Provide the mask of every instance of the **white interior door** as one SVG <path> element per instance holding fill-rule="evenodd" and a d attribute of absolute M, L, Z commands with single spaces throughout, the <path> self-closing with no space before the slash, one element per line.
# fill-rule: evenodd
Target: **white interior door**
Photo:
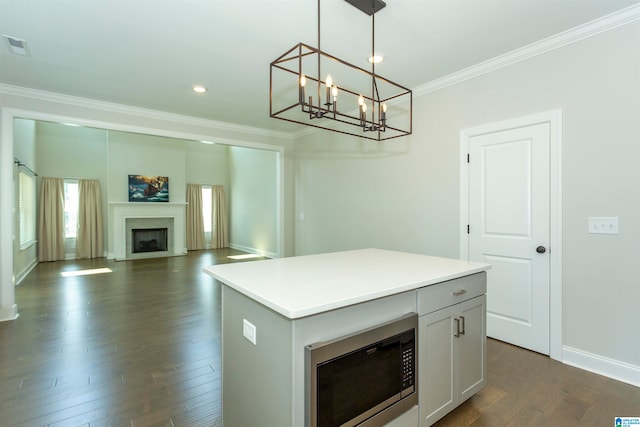
<path fill-rule="evenodd" d="M 548 247 L 550 239 L 550 134 L 549 122 L 473 136 L 469 139 L 469 201 L 469 259 L 486 262 L 492 265 L 487 277 L 487 332 L 488 336 L 545 354 L 549 354 L 549 300 L 550 260 Z"/>

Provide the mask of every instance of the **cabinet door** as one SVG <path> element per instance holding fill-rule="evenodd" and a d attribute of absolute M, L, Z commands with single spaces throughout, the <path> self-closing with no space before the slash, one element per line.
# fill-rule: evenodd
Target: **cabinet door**
<path fill-rule="evenodd" d="M 482 295 L 459 304 L 459 309 L 456 314 L 464 328 L 464 332 L 458 340 L 459 379 L 461 398 L 458 404 L 468 399 L 484 387 L 486 382 L 485 374 L 486 372 L 486 296 Z"/>
<path fill-rule="evenodd" d="M 454 381 L 456 375 L 455 368 L 456 364 L 454 346 L 453 318 L 456 305 L 420 317 L 419 332 L 418 372 L 419 378 L 420 426 L 425 427 L 429 426 L 455 408 L 456 404 Z"/>

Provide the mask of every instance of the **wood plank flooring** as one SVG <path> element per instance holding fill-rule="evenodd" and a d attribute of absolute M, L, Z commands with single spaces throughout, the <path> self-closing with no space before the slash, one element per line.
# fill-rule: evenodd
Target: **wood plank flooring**
<path fill-rule="evenodd" d="M 201 272 L 202 266 L 230 262 L 226 255 L 240 253 L 230 250 L 195 252 L 183 257 L 117 262 L 102 259 L 48 263 L 42 263 L 15 289 L 20 315 L 16 321 L 0 323 L 0 426 L 221 426 L 220 321 L 220 289 L 213 279 Z M 62 278 L 59 272 L 110 267 L 114 273 Z"/>
<path fill-rule="evenodd" d="M 16 321 L 0 323 L 0 426 L 221 426 L 220 317 L 220 286 L 200 269 L 206 265 L 229 262 L 226 255 L 239 253 L 232 250 L 194 251 L 183 257 L 117 262 L 100 259 L 39 264 L 15 291 L 20 315 Z M 489 386 L 440 422 L 436 426 L 613 426 L 613 416 L 640 416 L 640 389 L 555 362 L 546 357 L 499 342 L 489 340 Z M 109 267 L 113 273 L 62 278 L 60 272 Z"/>
<path fill-rule="evenodd" d="M 491 426 L 573 426 L 588 427 L 615 426 L 614 418 L 618 416 L 640 417 L 640 388 L 560 363 L 540 354 L 494 340 L 488 339 L 488 384 L 484 389 L 434 425 L 434 427 Z"/>

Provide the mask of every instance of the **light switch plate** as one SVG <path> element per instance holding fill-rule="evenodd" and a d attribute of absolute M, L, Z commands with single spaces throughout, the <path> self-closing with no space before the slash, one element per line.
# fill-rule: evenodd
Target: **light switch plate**
<path fill-rule="evenodd" d="M 252 323 L 245 319 L 243 319 L 243 336 L 254 345 L 256 345 L 256 326 L 252 324 Z"/>
<path fill-rule="evenodd" d="M 588 217 L 588 233 L 593 234 L 619 234 L 618 217 Z"/>

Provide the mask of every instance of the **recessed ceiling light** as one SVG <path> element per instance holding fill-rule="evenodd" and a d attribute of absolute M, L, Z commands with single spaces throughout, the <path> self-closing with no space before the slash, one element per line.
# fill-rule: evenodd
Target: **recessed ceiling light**
<path fill-rule="evenodd" d="M 193 87 L 193 91 L 197 93 L 205 93 L 207 90 L 207 88 L 201 85 L 194 85 Z"/>
<path fill-rule="evenodd" d="M 384 54 L 380 52 L 375 52 L 374 55 L 370 56 L 367 60 L 371 63 L 377 64 L 383 62 L 384 58 Z"/>
<path fill-rule="evenodd" d="M 215 144 L 215 142 L 203 140 L 199 141 L 204 144 L 208 144 L 211 145 Z"/>

